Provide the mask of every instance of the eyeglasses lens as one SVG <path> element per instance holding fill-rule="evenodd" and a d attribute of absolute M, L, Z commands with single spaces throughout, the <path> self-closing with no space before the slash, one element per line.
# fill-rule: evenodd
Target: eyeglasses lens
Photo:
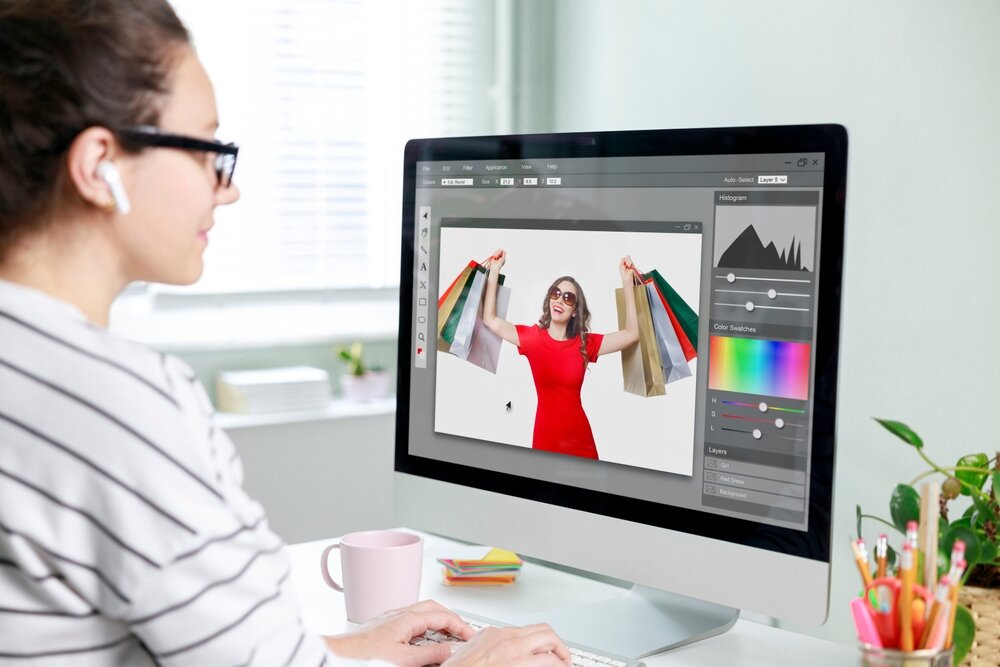
<path fill-rule="evenodd" d="M 220 187 L 228 188 L 231 184 L 236 162 L 236 156 L 228 154 L 217 154 L 215 161 L 215 169 Z"/>

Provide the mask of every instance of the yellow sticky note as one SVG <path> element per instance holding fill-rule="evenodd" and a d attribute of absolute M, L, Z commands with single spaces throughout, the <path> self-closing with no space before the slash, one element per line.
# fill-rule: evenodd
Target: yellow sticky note
<path fill-rule="evenodd" d="M 495 563 L 501 562 L 519 564 L 523 561 L 512 551 L 496 548 L 492 548 L 489 552 L 483 559 L 484 562 Z"/>

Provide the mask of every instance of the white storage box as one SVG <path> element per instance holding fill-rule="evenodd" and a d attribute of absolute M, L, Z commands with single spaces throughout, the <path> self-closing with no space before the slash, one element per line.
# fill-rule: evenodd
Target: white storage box
<path fill-rule="evenodd" d="M 323 409 L 329 405 L 331 398 L 329 375 L 325 370 L 311 367 L 301 366 L 268 369 L 220 372 L 217 379 L 217 402 L 220 411 L 243 414 L 259 414 L 277 412 Z"/>

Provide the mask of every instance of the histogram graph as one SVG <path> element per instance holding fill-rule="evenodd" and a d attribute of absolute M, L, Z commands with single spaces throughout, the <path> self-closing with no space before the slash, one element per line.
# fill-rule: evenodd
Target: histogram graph
<path fill-rule="evenodd" d="M 715 243 L 715 267 L 722 268 L 797 271 L 812 271 L 814 267 L 816 216 L 816 208 L 811 206 L 758 206 L 730 207 L 716 208 Z"/>

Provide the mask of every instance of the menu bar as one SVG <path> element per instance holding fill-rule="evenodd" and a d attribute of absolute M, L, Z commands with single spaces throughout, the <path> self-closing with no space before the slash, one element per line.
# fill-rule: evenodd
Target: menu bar
<path fill-rule="evenodd" d="M 749 173 L 716 173 L 687 172 L 683 173 L 622 173 L 566 174 L 557 176 L 493 175 L 479 175 L 463 177 L 417 176 L 417 188 L 532 188 L 555 187 L 594 188 L 607 187 L 613 188 L 630 187 L 698 187 L 731 188 L 761 187 L 776 188 L 799 187 L 823 187 L 823 172 Z"/>
<path fill-rule="evenodd" d="M 417 176 L 465 178 L 482 175 L 511 177 L 524 176 L 540 178 L 573 174 L 699 173 L 746 173 L 776 175 L 789 173 L 822 172 L 825 166 L 824 153 L 801 154 L 765 154 L 613 157 L 603 158 L 563 158 L 539 160 L 479 160 L 457 161 L 424 161 L 416 163 Z"/>

